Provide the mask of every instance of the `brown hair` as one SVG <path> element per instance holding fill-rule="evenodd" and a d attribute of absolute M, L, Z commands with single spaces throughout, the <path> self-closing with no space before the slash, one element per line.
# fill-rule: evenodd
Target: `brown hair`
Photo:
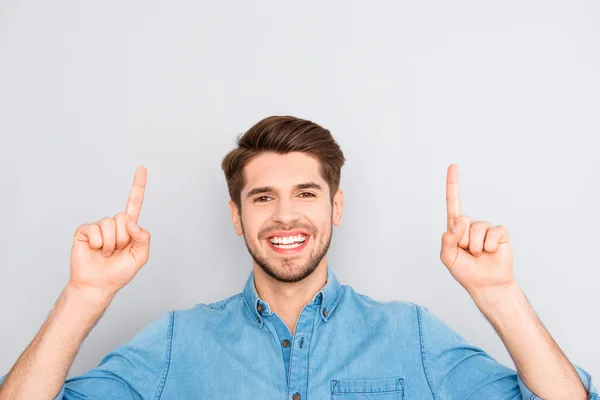
<path fill-rule="evenodd" d="M 221 162 L 227 183 L 230 197 L 241 213 L 241 191 L 246 183 L 242 168 L 254 157 L 265 152 L 273 152 L 281 154 L 292 152 L 305 152 L 319 160 L 321 176 L 328 183 L 330 190 L 330 201 L 333 202 L 333 197 L 339 188 L 341 176 L 341 169 L 345 161 L 342 151 L 328 130 L 313 122 L 291 116 L 271 116 L 260 121 L 243 134 L 238 135 L 236 143 L 238 147 L 228 153 Z"/>

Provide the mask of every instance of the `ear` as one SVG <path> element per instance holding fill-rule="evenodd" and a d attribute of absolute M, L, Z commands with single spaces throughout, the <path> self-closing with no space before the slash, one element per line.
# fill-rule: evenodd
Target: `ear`
<path fill-rule="evenodd" d="M 240 219 L 240 214 L 238 208 L 232 200 L 230 200 L 229 203 L 230 210 L 233 224 L 235 228 L 237 236 L 238 235 L 239 236 L 243 234 L 243 232 Z"/>
<path fill-rule="evenodd" d="M 342 190 L 338 190 L 334 196 L 333 201 L 332 219 L 332 223 L 336 226 L 340 225 L 343 213 L 344 198 L 344 194 Z"/>

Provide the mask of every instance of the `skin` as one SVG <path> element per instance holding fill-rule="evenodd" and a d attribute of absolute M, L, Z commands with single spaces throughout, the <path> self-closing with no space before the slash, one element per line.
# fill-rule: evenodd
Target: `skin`
<path fill-rule="evenodd" d="M 260 297 L 270 305 L 272 310 L 280 316 L 292 334 L 298 317 L 302 309 L 326 283 L 326 255 L 332 236 L 332 225 L 339 226 L 342 220 L 344 196 L 342 191 L 338 190 L 331 200 L 329 186 L 320 174 L 318 160 L 303 153 L 296 152 L 283 155 L 274 153 L 264 153 L 255 157 L 245 165 L 243 172 L 247 182 L 241 193 L 241 211 L 233 201 L 229 202 L 233 225 L 238 235 L 242 236 L 252 258 L 255 277 L 255 286 Z M 270 233 L 277 230 L 290 230 L 299 228 L 306 230 L 311 237 L 305 248 L 299 255 L 283 255 L 273 251 L 267 241 Z M 254 188 L 266 186 L 272 187 L 272 191 L 247 197 L 248 192 Z M 310 182 L 317 183 L 322 189 L 295 189 L 295 185 Z"/>
<path fill-rule="evenodd" d="M 70 260 L 70 279 L 60 295 L 53 309 L 37 334 L 8 373 L 0 389 L 0 400 L 43 399 L 54 399 L 63 385 L 68 372 L 83 341 L 108 307 L 118 291 L 130 281 L 147 261 L 149 257 L 150 233 L 137 225 L 143 202 L 147 176 L 146 168 L 141 166 L 136 171 L 125 211 L 117 214 L 112 218 L 106 217 L 96 222 L 80 225 L 75 231 Z"/>
<path fill-rule="evenodd" d="M 442 236 L 441 260 L 455 279 L 470 293 L 472 297 L 492 288 L 503 289 L 515 283 L 513 272 L 513 255 L 511 243 L 507 229 L 502 226 L 495 226 L 491 223 L 486 221 L 477 221 L 462 214 L 460 201 L 458 177 L 458 167 L 453 164 L 448 168 L 446 183 L 447 230 Z M 452 232 L 455 227 L 457 232 Z"/>
<path fill-rule="evenodd" d="M 230 201 L 232 220 L 238 235 L 242 235 L 253 259 L 256 288 L 259 294 L 285 322 L 291 333 L 302 308 L 326 284 L 326 254 L 331 239 L 332 225 L 340 225 L 343 209 L 343 194 L 340 189 L 330 199 L 328 186 L 320 177 L 317 160 L 299 152 L 283 155 L 261 154 L 243 168 L 247 183 L 242 192 L 242 204 L 240 210 Z M 117 292 L 132 280 L 149 258 L 150 233 L 137 225 L 144 197 L 147 170 L 140 166 L 136 172 L 125 212 L 88 224 L 80 225 L 75 232 L 70 262 L 70 279 L 40 330 L 9 372 L 0 389 L 0 399 L 53 399 L 60 390 L 82 342 L 107 308 Z M 500 336 L 526 385 L 542 399 L 587 399 L 587 394 L 573 366 L 534 313 L 521 289 L 514 279 L 511 242 L 506 228 L 461 215 L 457 167 L 453 164 L 448 168 L 446 181 L 447 231 L 442 234 L 441 260 L 455 279 L 464 287 Z M 298 256 L 284 256 L 271 250 L 266 242 L 267 234 L 277 229 L 306 228 L 312 239 Z M 271 185 L 272 191 L 259 204 L 244 196 L 251 188 Z M 293 189 L 297 183 L 315 182 L 321 186 L 321 190 Z M 312 192 L 315 196 L 304 196 L 304 192 Z"/>
<path fill-rule="evenodd" d="M 513 257 L 512 246 L 507 228 L 484 221 L 478 221 L 462 214 L 459 194 L 458 167 L 453 164 L 448 167 L 446 179 L 447 231 L 442 234 L 441 260 L 455 279 L 466 289 L 482 313 L 496 330 L 507 349 L 521 378 L 530 390 L 543 399 L 587 399 L 588 395 L 574 367 L 543 325 L 529 304 L 524 293 L 516 281 L 513 272 Z"/>

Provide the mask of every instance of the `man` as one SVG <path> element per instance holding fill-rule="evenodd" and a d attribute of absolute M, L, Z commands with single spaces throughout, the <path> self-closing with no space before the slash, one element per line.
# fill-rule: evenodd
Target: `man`
<path fill-rule="evenodd" d="M 10 371 L 0 389 L 0 399 L 311 399 L 378 400 L 419 399 L 599 399 L 588 372 L 571 364 L 537 318 L 513 276 L 511 245 L 507 229 L 461 215 L 457 167 L 451 164 L 447 172 L 447 230 L 442 236 L 441 259 L 455 279 L 464 287 L 500 335 L 517 367 L 517 372 L 498 363 L 484 351 L 470 344 L 422 306 L 402 301 L 379 302 L 340 284 L 326 260 L 333 225 L 340 225 L 345 197 L 339 188 L 344 156 L 328 130 L 310 121 L 287 116 L 273 116 L 260 121 L 238 139 L 238 147 L 225 157 L 222 164 L 229 190 L 231 214 L 236 233 L 243 236 L 254 265 L 243 291 L 221 301 L 166 313 L 108 355 L 95 368 L 65 382 L 66 375 L 81 344 L 119 289 L 126 285 L 149 259 L 150 234 L 137 226 L 146 184 L 146 168 L 137 169 L 125 213 L 77 227 L 72 250 L 70 279 L 41 330 Z"/>

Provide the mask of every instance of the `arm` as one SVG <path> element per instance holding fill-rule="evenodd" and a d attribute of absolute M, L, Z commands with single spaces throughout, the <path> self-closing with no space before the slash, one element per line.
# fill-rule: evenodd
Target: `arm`
<path fill-rule="evenodd" d="M 519 376 L 525 385 L 538 396 L 545 399 L 557 398 L 582 399 L 587 399 L 589 394 L 576 370 L 538 318 L 528 302 L 525 295 L 517 283 L 502 289 L 489 289 L 485 292 L 473 295 L 475 302 L 484 315 L 490 322 L 501 338 L 516 366 Z"/>
<path fill-rule="evenodd" d="M 590 388 L 584 386 L 577 376 L 577 372 L 543 326 L 529 305 L 513 274 L 513 257 L 511 240 L 505 227 L 497 226 L 485 221 L 476 221 L 461 213 L 457 167 L 453 164 L 448 168 L 446 180 L 447 230 L 442 236 L 441 260 L 455 279 L 465 288 L 476 304 L 497 331 L 505 344 L 521 375 L 517 376 L 519 385 L 523 390 L 523 397 L 529 393 L 531 398 L 539 398 L 530 391 L 525 382 L 539 393 L 550 398 L 587 399 Z M 470 374 L 477 375 L 474 371 L 468 370 Z"/>
<path fill-rule="evenodd" d="M 146 180 L 146 169 L 142 167 L 137 169 L 125 212 L 119 213 L 113 218 L 103 218 L 95 223 L 80 225 L 75 232 L 70 261 L 70 279 L 49 316 L 32 342 L 19 358 L 0 386 L 0 400 L 39 399 L 61 397 L 63 383 L 82 342 L 106 309 L 118 291 L 132 280 L 142 266 L 147 262 L 149 255 L 150 233 L 137 225 L 144 195 Z"/>
<path fill-rule="evenodd" d="M 5 396 L 0 394 L 0 399 L 47 399 L 64 400 L 99 399 L 127 400 L 160 399 L 163 391 L 170 365 L 173 330 L 175 315 L 174 311 L 162 315 L 139 332 L 128 342 L 119 346 L 103 358 L 97 367 L 89 370 L 82 374 L 64 381 L 64 377 L 57 379 L 59 390 L 57 396 L 53 398 L 54 391 L 43 390 L 40 384 L 47 374 L 43 373 L 35 376 L 30 386 L 40 390 L 35 395 L 23 392 L 21 388 L 16 392 L 18 396 L 11 394 Z M 46 371 L 53 371 L 55 363 L 51 362 Z M 0 385 L 4 378 L 0 377 Z M 28 376 L 33 376 L 30 371 Z"/>
<path fill-rule="evenodd" d="M 437 400 L 450 400 L 454 399 L 475 400 L 489 399 L 500 400 L 527 400 L 540 399 L 524 383 L 519 374 L 512 369 L 498 362 L 482 349 L 470 344 L 461 336 L 433 314 L 425 307 L 417 306 L 419 329 L 424 373 L 429 384 L 433 397 Z M 587 400 L 595 400 L 600 399 L 589 374 L 578 366 L 574 365 L 578 378 L 577 386 L 581 385 L 590 393 Z M 557 399 L 575 399 L 576 397 L 563 396 L 547 390 L 542 398 L 546 400 Z M 545 374 L 540 369 L 537 373 Z"/>
<path fill-rule="evenodd" d="M 94 298 L 86 293 L 82 293 L 68 284 L 62 292 L 49 316 L 31 343 L 22 354 L 8 374 L 0 387 L 0 399 L 33 399 L 54 398 L 61 390 L 67 374 L 82 343 L 110 303 L 110 299 L 101 297 Z"/>

